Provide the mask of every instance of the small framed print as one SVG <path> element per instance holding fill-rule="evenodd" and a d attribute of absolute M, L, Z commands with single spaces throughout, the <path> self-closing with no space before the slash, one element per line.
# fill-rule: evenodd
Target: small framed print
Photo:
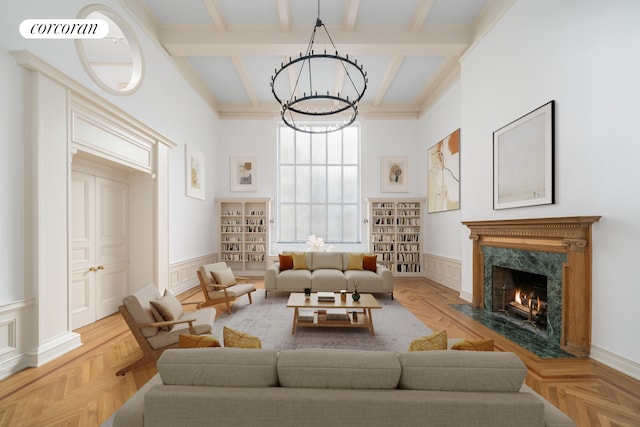
<path fill-rule="evenodd" d="M 205 164 L 204 155 L 199 151 L 188 145 L 185 145 L 185 157 L 186 163 L 185 167 L 186 175 L 186 196 L 195 198 L 205 200 Z"/>
<path fill-rule="evenodd" d="M 381 192 L 408 192 L 408 156 L 398 157 L 383 156 L 381 159 Z"/>
<path fill-rule="evenodd" d="M 230 191 L 235 192 L 253 192 L 257 191 L 257 176 L 256 157 L 230 157 Z"/>

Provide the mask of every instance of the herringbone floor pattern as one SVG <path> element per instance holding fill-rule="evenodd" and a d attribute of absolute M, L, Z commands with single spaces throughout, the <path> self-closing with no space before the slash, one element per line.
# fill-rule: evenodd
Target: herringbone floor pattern
<path fill-rule="evenodd" d="M 81 334 L 84 345 L 64 356 L 41 367 L 24 370 L 0 382 L 0 426 L 70 426 L 99 426 L 106 419 L 157 372 L 152 365 L 129 372 L 123 377 L 115 377 L 116 370 L 138 357 L 140 353 L 136 343 L 119 314 L 115 314 L 77 331 Z M 422 278 L 395 278 L 395 297 L 434 331 L 446 329 L 449 337 L 471 338 L 494 338 L 497 350 L 514 352 L 530 367 L 526 383 L 570 416 L 581 427 L 605 427 L 640 426 L 640 383 L 592 360 L 561 359 L 543 360 L 448 306 L 452 303 L 463 303 L 452 290 Z M 181 297 L 186 300 L 201 299 L 195 290 Z"/>

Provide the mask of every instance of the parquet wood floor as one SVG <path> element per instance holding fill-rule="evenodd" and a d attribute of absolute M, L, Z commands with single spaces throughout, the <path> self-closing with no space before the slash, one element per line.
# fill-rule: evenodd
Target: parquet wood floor
<path fill-rule="evenodd" d="M 122 377 L 115 377 L 114 372 L 139 356 L 140 350 L 120 315 L 115 314 L 78 330 L 82 337 L 83 346 L 41 367 L 26 369 L 0 382 L 0 426 L 69 426 L 99 426 L 118 408 L 156 373 L 155 366 L 151 365 L 133 371 Z M 457 297 L 457 293 L 434 282 L 421 278 L 395 278 L 395 297 L 434 331 L 446 329 L 450 337 L 494 339 L 497 350 L 515 352 L 529 367 L 526 383 L 570 416 L 581 427 L 605 427 L 640 426 L 640 382 L 633 379 L 590 359 L 565 359 L 543 360 L 489 329 L 451 308 L 449 304 L 465 302 Z M 201 299 L 197 288 L 180 296 L 184 300 L 197 300 Z M 225 308 L 220 305 L 219 313 Z M 256 287 L 262 287 L 259 280 Z"/>

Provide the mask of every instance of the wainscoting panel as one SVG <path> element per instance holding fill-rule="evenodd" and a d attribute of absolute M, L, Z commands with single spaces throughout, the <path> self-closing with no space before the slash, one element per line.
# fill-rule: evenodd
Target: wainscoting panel
<path fill-rule="evenodd" d="M 30 347 L 34 345 L 29 333 L 31 329 L 28 324 L 34 316 L 34 299 L 29 299 L 15 302 L 0 306 L 0 380 L 31 365 L 31 361 L 29 357 Z"/>
<path fill-rule="evenodd" d="M 427 278 L 454 290 L 460 291 L 461 287 L 461 262 L 462 261 L 425 253 L 423 254 L 424 266 L 423 270 Z"/>
<path fill-rule="evenodd" d="M 198 268 L 202 265 L 213 263 L 217 261 L 217 254 L 210 254 L 205 256 L 170 264 L 169 269 L 169 288 L 174 294 L 178 294 L 190 289 L 199 284 L 197 273 Z"/>

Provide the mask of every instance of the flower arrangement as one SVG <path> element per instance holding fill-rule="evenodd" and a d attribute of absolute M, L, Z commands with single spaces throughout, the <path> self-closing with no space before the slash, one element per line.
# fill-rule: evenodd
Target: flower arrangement
<path fill-rule="evenodd" d="M 306 243 L 308 251 L 327 252 L 332 250 L 334 246 L 325 246 L 324 239 L 320 237 L 316 237 L 313 233 L 312 235 L 308 236 L 308 240 Z"/>

